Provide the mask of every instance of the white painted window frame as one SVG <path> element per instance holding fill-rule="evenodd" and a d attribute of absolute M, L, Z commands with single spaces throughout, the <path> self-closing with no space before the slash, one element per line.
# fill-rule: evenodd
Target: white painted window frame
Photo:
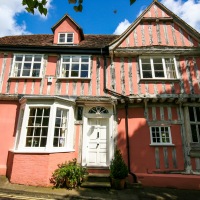
<path fill-rule="evenodd" d="M 20 111 L 20 118 L 24 119 L 23 120 L 22 123 L 18 123 L 17 133 L 14 151 L 16 152 L 27 153 L 38 153 L 69 152 L 74 151 L 74 139 L 73 141 L 74 133 L 74 120 L 73 122 L 74 116 L 74 112 L 72 106 L 64 105 L 56 102 L 52 103 L 47 101 L 46 103 L 28 103 L 24 105 L 21 106 L 21 111 L 23 108 L 23 111 L 24 112 Z M 48 127 L 47 142 L 46 147 L 26 147 L 26 141 L 27 127 L 29 118 L 30 110 L 31 107 L 35 107 L 40 108 L 38 107 L 45 108 L 50 108 L 49 126 Z M 55 125 L 56 111 L 57 108 L 66 109 L 67 111 L 67 119 L 68 123 L 67 126 L 67 130 L 68 130 L 65 137 L 65 146 L 61 147 L 53 147 L 54 129 Z M 23 117 L 22 115 L 21 113 L 23 113 Z"/>
<path fill-rule="evenodd" d="M 14 54 L 12 66 L 11 72 L 11 76 L 9 77 L 14 78 L 26 78 L 37 79 L 37 78 L 41 79 L 42 77 L 42 73 L 44 66 L 44 54 L 30 54 L 16 53 L 18 54 Z M 24 66 L 25 60 L 25 56 L 32 56 L 31 66 L 30 75 L 31 76 L 22 76 L 23 71 L 21 68 L 20 76 L 17 76 L 17 73 L 15 76 L 16 70 L 16 66 L 15 68 L 16 60 L 16 56 L 20 56 L 18 55 L 22 55 L 23 57 L 21 64 L 22 62 L 22 66 Z M 39 76 L 32 76 L 33 66 L 34 63 L 41 63 L 40 72 L 39 71 Z M 34 62 L 33 59 L 35 56 L 39 55 L 41 56 L 41 62 Z M 19 63 L 19 61 L 16 62 Z"/>
<path fill-rule="evenodd" d="M 91 55 L 61 55 L 60 63 L 60 67 L 59 76 L 58 78 L 61 79 L 90 79 L 91 62 Z M 76 77 L 71 76 L 72 66 L 73 62 L 72 61 L 72 57 L 74 56 L 78 56 L 79 58 L 79 75 Z M 85 64 L 88 64 L 88 75 L 87 77 L 83 77 L 79 76 L 81 75 L 81 66 L 82 62 L 81 61 L 81 57 L 88 57 L 89 60 L 88 63 Z M 67 77 L 62 75 L 63 73 L 62 65 L 66 63 L 67 62 L 63 62 L 63 57 L 64 57 L 66 56 L 70 57 L 70 63 L 69 61 L 70 69 L 69 68 L 70 75 Z"/>
<path fill-rule="evenodd" d="M 58 44 L 71 44 L 69 45 L 74 44 L 74 33 L 72 32 L 62 32 L 64 33 L 60 32 L 62 33 L 58 33 Z M 72 34 L 73 35 L 72 42 L 67 42 L 67 39 L 69 34 Z M 60 42 L 60 35 L 63 34 L 65 35 L 65 41 L 64 42 Z"/>
<path fill-rule="evenodd" d="M 194 108 L 198 107 L 200 106 L 188 106 L 188 112 L 189 126 L 191 141 L 191 143 L 196 144 L 200 143 L 200 137 L 199 133 L 200 131 L 198 125 L 200 125 L 200 122 L 197 121 L 196 108 L 194 112 Z M 191 124 L 194 125 L 196 125 L 196 129 L 197 133 L 198 142 L 194 142 L 192 138 L 192 135 Z M 189 107 L 193 108 L 194 115 L 195 121 L 190 121 L 189 108 Z"/>
<path fill-rule="evenodd" d="M 149 145 L 156 146 L 162 146 L 173 145 L 172 140 L 171 134 L 171 130 L 170 126 L 152 126 L 148 127 L 150 128 L 150 134 L 151 144 Z M 162 140 L 161 132 L 161 128 L 164 128 L 162 127 L 167 128 L 168 128 L 169 138 L 170 142 L 163 143 Z M 156 143 L 158 142 L 153 142 L 152 129 L 153 128 L 159 128 L 159 133 L 160 141 L 162 142 Z"/>
<path fill-rule="evenodd" d="M 169 80 L 177 80 L 179 79 L 179 75 L 177 67 L 176 59 L 175 56 L 170 56 L 170 55 L 168 56 L 141 56 L 140 55 L 139 60 L 140 76 L 141 80 Z M 167 78 L 165 58 L 173 58 L 175 67 L 176 77 L 177 78 Z M 148 58 L 150 59 L 151 69 L 152 74 L 152 78 L 143 78 L 142 62 L 141 59 L 144 58 Z M 153 62 L 153 58 L 162 58 L 162 63 L 164 71 L 164 77 L 155 77 L 155 72 Z"/>

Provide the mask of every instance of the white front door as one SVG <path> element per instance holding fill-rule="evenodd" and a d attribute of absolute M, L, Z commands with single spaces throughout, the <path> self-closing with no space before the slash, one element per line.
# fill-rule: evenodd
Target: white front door
<path fill-rule="evenodd" d="M 86 162 L 87 166 L 108 166 L 108 158 L 109 152 L 108 143 L 109 135 L 108 130 L 109 132 L 109 125 L 108 127 L 109 121 L 109 119 L 107 118 L 101 119 L 95 118 L 91 119 L 88 119 L 88 126 L 87 135 L 86 158 Z"/>

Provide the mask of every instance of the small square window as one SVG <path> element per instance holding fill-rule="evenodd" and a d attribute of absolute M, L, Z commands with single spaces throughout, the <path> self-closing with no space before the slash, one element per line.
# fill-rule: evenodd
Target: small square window
<path fill-rule="evenodd" d="M 72 33 L 59 33 L 58 36 L 58 43 L 65 44 L 73 44 L 74 42 L 74 34 Z"/>
<path fill-rule="evenodd" d="M 170 127 L 158 126 L 154 126 L 156 127 L 150 127 L 151 139 L 151 144 L 157 144 L 161 145 L 164 144 L 162 145 L 168 144 L 172 144 L 171 137 Z"/>

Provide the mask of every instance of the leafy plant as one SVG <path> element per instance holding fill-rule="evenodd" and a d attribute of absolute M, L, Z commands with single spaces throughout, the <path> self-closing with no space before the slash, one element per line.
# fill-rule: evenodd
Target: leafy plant
<path fill-rule="evenodd" d="M 113 160 L 111 161 L 110 170 L 110 174 L 111 178 L 118 179 L 123 179 L 128 176 L 128 170 L 127 166 L 124 161 L 120 150 L 117 149 L 115 152 Z"/>
<path fill-rule="evenodd" d="M 75 158 L 73 160 L 62 164 L 59 164 L 57 169 L 53 172 L 52 177 L 50 181 L 54 184 L 54 186 L 58 188 L 61 187 L 74 187 L 72 188 L 79 186 L 82 182 L 84 177 L 87 173 L 86 168 L 82 167 L 81 165 L 77 163 L 77 159 Z"/>

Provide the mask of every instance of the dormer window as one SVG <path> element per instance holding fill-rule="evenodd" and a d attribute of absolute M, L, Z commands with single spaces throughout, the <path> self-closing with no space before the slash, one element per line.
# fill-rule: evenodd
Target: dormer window
<path fill-rule="evenodd" d="M 74 33 L 59 33 L 58 36 L 58 43 L 63 44 L 73 44 L 74 42 Z"/>

